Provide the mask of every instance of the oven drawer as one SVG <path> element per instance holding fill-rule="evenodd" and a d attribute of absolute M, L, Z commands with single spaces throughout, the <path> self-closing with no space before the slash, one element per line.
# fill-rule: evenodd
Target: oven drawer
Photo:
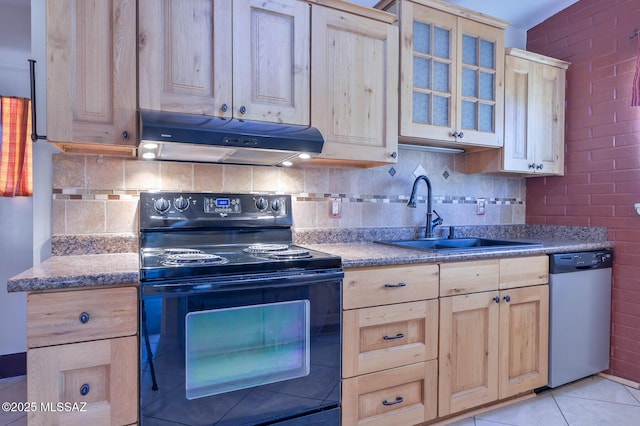
<path fill-rule="evenodd" d="M 373 306 L 384 305 L 428 299 L 434 299 L 438 297 L 438 265 L 425 265 L 367 268 L 346 270 L 343 282 L 343 310 Z"/>
<path fill-rule="evenodd" d="M 347 426 L 365 424 L 369 426 L 398 425 L 414 425 L 436 418 L 437 408 L 437 360 L 432 360 L 343 380 L 342 425 Z"/>
<path fill-rule="evenodd" d="M 421 301 L 344 311 L 343 316 L 343 377 L 349 377 L 437 358 L 438 352 L 438 300 L 433 300 Z"/>
<path fill-rule="evenodd" d="M 133 335 L 137 334 L 138 312 L 137 288 L 132 287 L 70 291 L 47 293 L 32 293 L 27 296 L 27 343 L 30 348 L 78 342 Z"/>

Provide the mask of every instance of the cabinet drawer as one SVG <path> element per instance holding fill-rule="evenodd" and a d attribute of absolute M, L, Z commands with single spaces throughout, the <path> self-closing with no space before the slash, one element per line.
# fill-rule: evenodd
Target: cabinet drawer
<path fill-rule="evenodd" d="M 448 263 L 440 264 L 440 297 L 494 290 L 498 289 L 500 273 L 500 265 L 499 260 L 487 260 L 483 261 Z"/>
<path fill-rule="evenodd" d="M 432 360 L 343 380 L 342 425 L 347 426 L 364 424 L 368 426 L 397 425 L 413 425 L 435 418 L 437 410 L 437 360 Z"/>
<path fill-rule="evenodd" d="M 138 367 L 137 336 L 127 337 L 32 349 L 28 351 L 27 368 L 27 400 L 39 404 L 53 403 L 54 410 L 38 410 L 27 413 L 29 425 L 124 425 L 133 423 L 137 420 L 138 390 L 137 381 Z M 59 402 L 77 404 L 80 408 L 84 407 L 84 411 L 56 411 L 54 405 Z"/>
<path fill-rule="evenodd" d="M 343 377 L 350 377 L 437 358 L 438 342 L 438 300 L 433 300 L 422 301 L 344 311 L 343 316 Z"/>
<path fill-rule="evenodd" d="M 350 309 L 407 302 L 438 298 L 438 265 L 422 265 L 404 266 L 360 269 L 351 269 L 346 271 L 343 283 L 343 309 Z"/>
<path fill-rule="evenodd" d="M 517 287 L 529 286 L 534 285 L 547 284 L 549 275 L 549 266 L 548 255 L 500 259 L 500 289 L 507 289 Z"/>
<path fill-rule="evenodd" d="M 137 311 L 137 289 L 133 287 L 70 291 L 50 293 L 33 293 L 28 295 L 27 302 L 27 342 L 29 348 L 133 335 L 137 333 L 138 316 Z"/>

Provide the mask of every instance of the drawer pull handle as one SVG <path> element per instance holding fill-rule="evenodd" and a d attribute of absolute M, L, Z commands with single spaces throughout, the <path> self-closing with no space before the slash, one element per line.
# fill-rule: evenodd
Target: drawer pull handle
<path fill-rule="evenodd" d="M 85 384 L 82 385 L 80 389 L 80 394 L 83 396 L 85 396 L 89 394 L 90 390 L 90 385 L 85 383 Z"/>
<path fill-rule="evenodd" d="M 79 317 L 79 319 L 82 324 L 86 324 L 89 322 L 90 318 L 90 314 L 86 312 L 82 312 Z"/>
<path fill-rule="evenodd" d="M 393 284 L 385 284 L 384 287 L 389 288 L 397 288 L 406 287 L 406 283 L 400 282 L 401 283 Z"/>
<path fill-rule="evenodd" d="M 386 400 L 384 400 L 382 404 L 386 406 L 390 406 L 402 403 L 405 400 L 401 397 L 397 397 L 395 400 L 395 401 L 390 402 Z"/>
<path fill-rule="evenodd" d="M 399 333 L 395 336 L 383 336 L 383 339 L 386 340 L 392 340 L 401 339 L 405 337 L 406 336 L 402 333 Z"/>

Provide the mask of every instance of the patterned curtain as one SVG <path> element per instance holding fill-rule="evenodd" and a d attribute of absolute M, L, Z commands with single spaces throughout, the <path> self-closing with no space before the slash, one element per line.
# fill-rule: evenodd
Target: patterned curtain
<path fill-rule="evenodd" d="M 31 123 L 31 103 L 30 99 L 11 97 L 0 97 L 1 103 L 0 108 L 0 129 L 1 133 L 0 144 L 0 196 L 10 197 L 17 196 L 31 196 L 33 192 L 32 169 L 32 143 L 30 135 Z"/>

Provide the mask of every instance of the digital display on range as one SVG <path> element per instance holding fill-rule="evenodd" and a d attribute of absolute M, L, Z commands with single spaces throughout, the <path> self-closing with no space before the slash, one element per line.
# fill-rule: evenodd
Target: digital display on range
<path fill-rule="evenodd" d="M 224 198 L 204 197 L 204 213 L 239 213 L 242 211 L 240 202 L 240 198 Z"/>

